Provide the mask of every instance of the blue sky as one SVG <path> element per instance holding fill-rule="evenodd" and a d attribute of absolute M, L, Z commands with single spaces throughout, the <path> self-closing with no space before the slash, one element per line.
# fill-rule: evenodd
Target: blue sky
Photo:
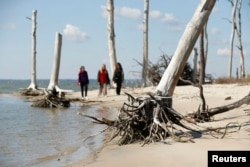
<path fill-rule="evenodd" d="M 54 57 L 54 51 L 55 35 L 57 31 L 63 35 L 63 39 L 59 79 L 76 79 L 80 66 L 84 65 L 89 74 L 90 78 L 95 79 L 101 64 L 105 63 L 110 71 L 108 48 L 106 8 L 107 0 L 40 0 L 0 0 L 0 79 L 30 79 L 32 66 L 31 61 L 32 52 L 31 47 L 32 38 L 31 33 L 31 21 L 25 17 L 31 17 L 34 9 L 38 10 L 37 17 L 37 79 L 49 79 L 51 74 Z M 187 24 L 193 15 L 201 0 L 150 0 L 149 41 L 149 60 L 155 63 L 163 53 L 172 56 L 182 35 Z M 142 28 L 144 0 L 115 0 L 115 26 L 117 59 L 123 66 L 125 73 L 125 78 L 139 78 L 133 71 L 141 72 L 141 68 L 135 60 L 142 62 L 143 44 L 143 35 Z M 218 77 L 227 76 L 228 72 L 231 26 L 227 19 L 231 19 L 231 4 L 226 0 L 218 0 L 210 17 L 208 24 L 209 46 L 207 65 L 206 72 Z M 250 25 L 250 7 L 247 0 L 243 0 L 242 13 L 242 37 L 245 57 L 246 73 L 250 74 L 250 33 L 249 29 Z M 233 60 L 233 77 L 240 61 L 238 49 L 235 46 L 235 52 Z M 234 45 L 237 46 L 237 39 Z M 190 63 L 193 57 L 190 56 Z M 199 46 L 198 42 L 195 46 Z"/>

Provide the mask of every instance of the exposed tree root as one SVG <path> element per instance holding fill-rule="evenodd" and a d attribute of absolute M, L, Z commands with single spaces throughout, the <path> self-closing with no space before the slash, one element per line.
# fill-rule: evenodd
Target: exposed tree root
<path fill-rule="evenodd" d="M 50 108 L 69 107 L 70 105 L 70 100 L 69 100 L 65 98 L 65 94 L 64 93 L 60 93 L 54 90 L 50 91 L 44 90 L 45 95 L 43 99 L 40 99 L 33 102 L 32 107 Z"/>
<path fill-rule="evenodd" d="M 197 118 L 199 123 L 201 118 L 205 121 L 209 118 L 210 120 L 209 110 L 205 110 L 208 112 L 199 112 L 199 117 L 196 117 L 196 121 L 192 118 L 184 116 L 176 111 L 171 107 L 172 103 L 172 99 L 168 97 L 154 96 L 150 95 L 149 93 L 147 97 L 138 97 L 136 98 L 131 95 L 127 93 L 126 94 L 128 97 L 128 102 L 125 102 L 120 110 L 117 120 L 109 120 L 104 118 L 100 119 L 89 115 L 80 114 L 91 119 L 96 123 L 100 124 L 104 124 L 108 126 L 107 130 L 108 129 L 113 128 L 113 133 L 110 139 L 118 138 L 118 145 L 124 145 L 139 142 L 143 145 L 155 142 L 163 141 L 170 137 L 174 140 L 178 142 L 193 142 L 194 135 L 198 135 L 207 134 L 212 136 L 216 138 L 224 138 L 228 134 L 240 130 L 241 125 L 237 123 L 233 122 L 229 123 L 224 127 L 217 128 L 203 127 L 197 124 L 196 122 Z M 229 131 L 229 129 L 237 129 L 233 131 Z M 245 104 L 248 100 L 244 101 L 244 105 Z"/>
<path fill-rule="evenodd" d="M 35 89 L 30 88 L 26 89 L 22 89 L 20 90 L 20 94 L 26 96 L 40 96 L 45 94 L 43 90 L 41 89 Z"/>
<path fill-rule="evenodd" d="M 190 132 L 193 131 L 199 133 L 206 129 L 197 125 L 191 120 L 187 119 L 182 115 L 176 111 L 171 107 L 172 99 L 168 97 L 152 96 L 150 93 L 148 97 L 142 97 L 136 98 L 131 95 L 127 93 L 128 99 L 128 103 L 125 102 L 120 110 L 117 120 L 112 121 L 103 118 L 102 120 L 96 118 L 88 115 L 83 116 L 93 119 L 95 123 L 104 124 L 110 127 L 114 127 L 114 132 L 111 138 L 111 140 L 116 137 L 120 136 L 118 143 L 119 145 L 123 145 L 132 143 L 137 142 L 142 142 L 142 145 L 148 144 L 154 142 L 160 141 L 164 141 L 168 136 L 179 142 L 193 142 L 192 139 L 194 138 Z"/>

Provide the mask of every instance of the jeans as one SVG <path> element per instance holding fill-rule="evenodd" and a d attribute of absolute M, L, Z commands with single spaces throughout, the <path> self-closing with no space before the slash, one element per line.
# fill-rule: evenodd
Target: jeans
<path fill-rule="evenodd" d="M 81 93 L 82 97 L 86 97 L 87 95 L 88 88 L 88 84 L 86 83 L 80 83 L 81 91 Z M 85 92 L 85 96 L 84 94 Z"/>

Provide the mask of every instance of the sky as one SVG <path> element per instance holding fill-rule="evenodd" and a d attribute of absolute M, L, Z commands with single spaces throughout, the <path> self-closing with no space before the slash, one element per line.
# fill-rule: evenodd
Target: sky
<path fill-rule="evenodd" d="M 84 65 L 91 79 L 96 79 L 98 70 L 102 64 L 106 65 L 111 77 L 108 48 L 107 15 L 106 10 L 107 0 L 27 0 L 0 0 L 0 79 L 30 79 L 32 68 L 32 38 L 31 34 L 32 28 L 32 21 L 26 18 L 32 18 L 32 11 L 37 9 L 37 30 L 36 34 L 37 38 L 36 75 L 37 79 L 49 79 L 52 72 L 52 67 L 54 59 L 55 37 L 57 32 L 62 34 L 62 39 L 61 62 L 60 66 L 59 79 L 77 79 L 80 66 Z M 201 0 L 150 0 L 149 9 L 149 60 L 155 64 L 163 53 L 171 57 L 174 53 L 187 24 L 191 19 L 197 7 Z M 137 62 L 142 62 L 143 48 L 143 32 L 142 28 L 143 16 L 144 0 L 114 0 L 115 12 L 115 36 L 117 61 L 121 63 L 123 67 L 126 79 L 140 78 L 141 67 Z M 207 61 L 206 74 L 212 74 L 215 78 L 228 76 L 230 45 L 231 25 L 229 21 L 231 17 L 232 5 L 226 0 L 217 0 L 214 8 L 209 18 L 207 31 L 209 47 Z M 250 7 L 247 0 L 243 0 L 241 11 L 242 17 L 242 39 L 245 58 L 246 73 L 250 75 Z M 235 38 L 233 64 L 233 70 L 232 74 L 235 78 L 236 70 L 240 64 L 239 51 L 237 48 L 237 38 Z M 192 64 L 192 53 L 188 61 Z M 198 40 L 195 47 L 199 47 Z"/>

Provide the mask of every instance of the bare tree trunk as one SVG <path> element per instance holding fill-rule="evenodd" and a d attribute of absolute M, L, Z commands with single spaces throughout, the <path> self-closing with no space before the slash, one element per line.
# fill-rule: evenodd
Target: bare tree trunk
<path fill-rule="evenodd" d="M 31 83 L 28 88 L 29 89 L 37 89 L 36 76 L 36 52 L 37 54 L 36 47 L 36 27 L 37 23 L 36 20 L 37 10 L 33 10 L 32 21 L 32 72 Z"/>
<path fill-rule="evenodd" d="M 205 78 L 205 71 L 204 66 L 205 62 L 204 57 L 204 28 L 203 28 L 200 34 L 200 68 L 199 83 L 200 85 L 204 84 Z"/>
<path fill-rule="evenodd" d="M 199 78 L 200 76 L 199 82 L 201 85 L 205 83 L 206 69 L 206 64 L 208 49 L 208 41 L 207 28 L 207 24 L 205 24 L 203 29 L 200 35 L 200 73 Z"/>
<path fill-rule="evenodd" d="M 239 0 L 238 16 L 238 26 L 236 26 L 236 32 L 238 39 L 238 48 L 240 52 L 240 77 L 241 79 L 245 78 L 245 68 L 244 57 L 243 48 L 241 36 L 242 36 L 241 29 L 241 8 L 242 0 Z"/>
<path fill-rule="evenodd" d="M 50 82 L 48 88 L 50 90 L 56 89 L 56 91 L 60 91 L 61 90 L 58 85 L 58 80 L 60 68 L 61 49 L 62 45 L 62 35 L 60 33 L 56 33 L 55 45 L 54 56 L 54 61 L 51 75 Z"/>
<path fill-rule="evenodd" d="M 148 23 L 149 7 L 149 0 L 144 0 L 144 20 L 143 37 L 143 65 L 142 72 L 143 86 L 147 86 L 148 78 Z"/>
<path fill-rule="evenodd" d="M 109 53 L 111 69 L 111 73 L 113 76 L 115 69 L 115 67 L 117 62 L 116 55 L 115 43 L 115 39 L 114 22 L 114 4 L 113 0 L 108 0 L 107 8 L 108 16 L 108 23 L 107 27 L 108 31 L 108 37 Z"/>
<path fill-rule="evenodd" d="M 235 0 L 234 4 L 233 1 L 234 0 L 229 0 L 229 1 L 232 5 L 233 6 L 232 11 L 231 19 L 232 29 L 230 41 L 230 52 L 229 65 L 229 69 L 228 76 L 230 80 L 232 77 L 232 67 L 233 51 L 234 38 L 235 34 L 235 18 L 236 12 L 238 1 L 239 0 Z"/>
<path fill-rule="evenodd" d="M 195 83 L 196 83 L 197 77 L 197 59 L 198 53 L 197 52 L 197 48 L 194 48 L 193 51 L 194 51 L 193 58 L 193 67 L 192 82 Z"/>
<path fill-rule="evenodd" d="M 204 27 L 204 77 L 206 77 L 206 67 L 208 52 L 208 39 L 207 26 L 207 22 Z"/>
<path fill-rule="evenodd" d="M 168 67 L 164 73 L 161 80 L 156 89 L 154 93 L 154 94 L 159 95 L 168 96 L 172 96 L 176 85 L 182 73 L 188 58 L 195 44 L 200 33 L 207 21 L 216 1 L 217 0 L 201 0 L 201 1 L 194 14 L 192 18 L 188 24 L 180 40 L 176 50 Z"/>

